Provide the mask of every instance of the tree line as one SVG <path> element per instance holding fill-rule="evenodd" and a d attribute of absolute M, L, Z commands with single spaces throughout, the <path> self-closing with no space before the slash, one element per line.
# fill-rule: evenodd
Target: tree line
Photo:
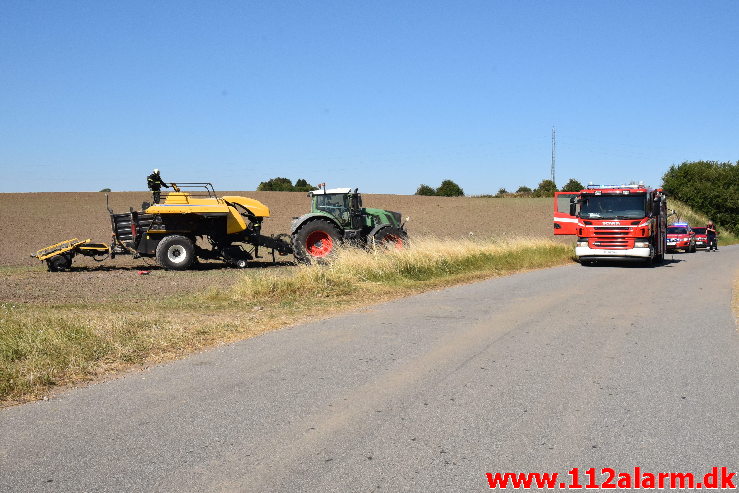
<path fill-rule="evenodd" d="M 316 189 L 317 188 L 310 184 L 305 179 L 299 178 L 294 185 L 289 178 L 280 177 L 276 177 L 263 182 L 260 182 L 257 188 L 258 191 L 279 191 L 302 192 L 308 192 Z"/>
<path fill-rule="evenodd" d="M 555 192 L 559 191 L 572 192 L 583 190 L 584 186 L 577 180 L 572 178 L 559 190 L 554 181 L 547 179 L 542 180 L 536 188 L 532 189 L 527 186 L 521 186 L 514 192 L 510 192 L 504 188 L 500 188 L 495 195 L 482 195 L 486 197 L 553 197 Z M 443 181 L 437 189 L 425 184 L 421 184 L 414 195 L 437 196 L 464 196 L 463 189 L 452 180 L 447 179 Z"/>
<path fill-rule="evenodd" d="M 704 214 L 716 223 L 726 228 L 735 234 L 739 234 L 739 162 L 695 161 L 690 162 L 686 161 L 679 165 L 672 165 L 663 177 L 663 187 L 668 196 L 672 196 L 694 209 Z"/>

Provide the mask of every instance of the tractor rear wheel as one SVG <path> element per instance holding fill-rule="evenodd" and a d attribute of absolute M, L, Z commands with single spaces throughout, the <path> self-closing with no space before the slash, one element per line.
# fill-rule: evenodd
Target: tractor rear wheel
<path fill-rule="evenodd" d="M 371 240 L 376 247 L 382 247 L 398 249 L 404 248 L 408 243 L 408 236 L 406 232 L 399 228 L 393 226 L 389 226 L 381 229 L 374 234 Z"/>
<path fill-rule="evenodd" d="M 327 259 L 336 252 L 337 247 L 340 241 L 341 234 L 337 226 L 328 220 L 320 219 L 315 219 L 304 224 L 293 234 L 292 239 L 294 254 L 297 261 L 305 263 L 313 261 L 322 261 Z"/>
<path fill-rule="evenodd" d="M 189 238 L 179 235 L 170 235 L 165 237 L 158 243 L 155 254 L 158 264 L 166 270 L 185 270 L 189 268 L 195 260 L 195 250 L 193 242 Z"/>

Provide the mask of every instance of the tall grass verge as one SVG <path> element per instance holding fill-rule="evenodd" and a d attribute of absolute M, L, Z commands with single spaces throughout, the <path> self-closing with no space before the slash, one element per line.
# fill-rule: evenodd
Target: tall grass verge
<path fill-rule="evenodd" d="M 409 248 L 398 250 L 375 250 L 343 249 L 328 265 L 314 265 L 288 269 L 245 271 L 243 277 L 232 286 L 208 289 L 188 296 L 178 296 L 136 304 L 134 309 L 123 302 L 76 305 L 40 306 L 25 304 L 0 303 L 0 403 L 5 405 L 43 396 L 51 387 L 81 382 L 138 365 L 170 360 L 216 344 L 243 339 L 301 321 L 329 315 L 346 309 L 427 290 L 504 274 L 571 262 L 572 247 L 541 239 L 499 240 L 454 240 L 416 239 Z"/>
<path fill-rule="evenodd" d="M 256 275 L 245 277 L 234 286 L 224 289 L 212 289 L 203 295 L 210 301 L 232 302 L 311 303 L 314 299 L 339 298 L 364 294 L 393 293 L 397 294 L 410 293 L 486 277 L 561 264 L 572 259 L 572 247 L 542 239 L 496 240 L 443 240 L 431 238 L 413 240 L 411 247 L 402 249 L 379 248 L 367 250 L 348 248 L 340 250 L 335 258 L 326 265 L 301 266 L 294 275 L 288 277 L 272 272 L 261 272 Z"/>

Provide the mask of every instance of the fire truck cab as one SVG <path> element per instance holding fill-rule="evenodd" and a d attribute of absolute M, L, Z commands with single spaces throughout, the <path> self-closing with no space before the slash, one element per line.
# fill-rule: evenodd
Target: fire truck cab
<path fill-rule="evenodd" d="M 641 184 L 635 185 L 591 185 L 578 192 L 556 192 L 554 200 L 554 235 L 577 235 L 575 251 L 576 257 L 584 266 L 597 261 L 620 260 L 631 260 L 651 263 L 663 261 L 666 250 L 666 222 L 667 216 L 666 197 L 662 190 L 649 188 Z"/>

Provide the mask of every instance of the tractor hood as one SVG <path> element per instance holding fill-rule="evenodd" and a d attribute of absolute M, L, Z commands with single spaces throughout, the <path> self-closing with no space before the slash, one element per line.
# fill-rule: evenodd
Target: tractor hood
<path fill-rule="evenodd" d="M 388 224 L 393 226 L 400 227 L 402 220 L 402 215 L 398 212 L 380 209 L 372 208 L 365 208 L 366 213 L 374 217 L 375 219 L 375 224 Z"/>

